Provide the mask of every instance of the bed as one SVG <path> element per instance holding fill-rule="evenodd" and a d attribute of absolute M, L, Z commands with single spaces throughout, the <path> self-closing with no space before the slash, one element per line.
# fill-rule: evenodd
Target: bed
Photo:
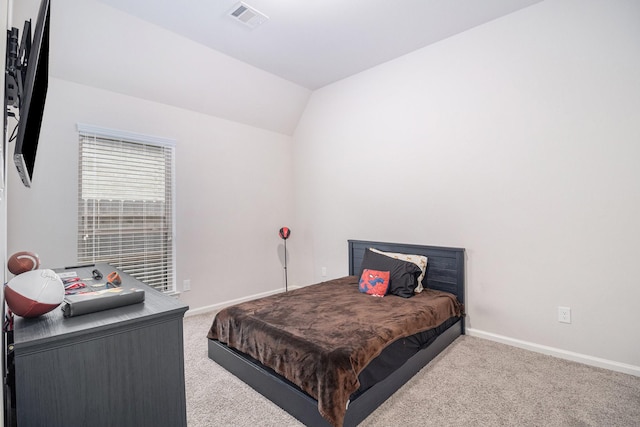
<path fill-rule="evenodd" d="M 349 276 L 228 307 L 217 313 L 207 337 L 209 357 L 308 426 L 353 426 L 359 423 L 459 336 L 464 333 L 464 249 L 354 240 L 348 240 Z M 374 256 L 370 248 L 389 253 L 411 254 L 417 257 L 426 257 L 428 261 L 422 270 L 424 291 L 402 298 L 397 295 L 406 290 L 396 288 L 393 295 L 378 298 L 362 293 L 360 278 L 363 268 L 370 267 Z M 407 267 L 407 274 L 417 278 L 421 270 L 404 260 L 396 263 Z M 401 280 L 392 280 L 392 286 Z"/>

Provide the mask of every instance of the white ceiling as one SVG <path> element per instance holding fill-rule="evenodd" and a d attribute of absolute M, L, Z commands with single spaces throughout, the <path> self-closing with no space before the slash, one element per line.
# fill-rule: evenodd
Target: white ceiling
<path fill-rule="evenodd" d="M 107 0 L 98 1 L 154 24 L 311 90 L 316 89 L 415 50 L 536 3 L 543 0 L 270 0 L 247 0 L 246 3 L 268 16 L 269 20 L 264 25 L 252 30 L 227 15 L 240 2 L 236 0 Z M 176 60 L 189 64 L 189 57 L 181 57 L 181 52 L 175 52 Z"/>

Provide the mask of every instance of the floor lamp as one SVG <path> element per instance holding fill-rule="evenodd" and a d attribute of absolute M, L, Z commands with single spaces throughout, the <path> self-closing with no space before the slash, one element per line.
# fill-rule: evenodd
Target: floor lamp
<path fill-rule="evenodd" d="M 291 230 L 287 227 L 282 227 L 279 231 L 279 236 L 283 239 L 284 243 L 284 261 L 285 283 L 285 292 L 289 291 L 288 290 L 288 285 L 287 280 L 288 282 L 287 263 L 287 257 L 286 242 L 289 237 L 291 233 Z"/>

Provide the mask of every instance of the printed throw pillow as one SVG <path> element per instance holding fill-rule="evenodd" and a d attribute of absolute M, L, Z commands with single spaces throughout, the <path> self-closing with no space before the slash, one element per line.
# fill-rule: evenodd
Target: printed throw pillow
<path fill-rule="evenodd" d="M 381 271 L 365 269 L 362 274 L 359 281 L 359 291 L 374 296 L 382 297 L 387 293 L 390 281 L 390 271 Z"/>
<path fill-rule="evenodd" d="M 374 252 L 369 249 L 366 249 L 360 268 L 360 272 L 366 269 L 381 271 L 390 271 L 390 276 L 389 293 L 405 298 L 412 297 L 417 286 L 417 277 L 421 274 L 421 270 L 415 263 L 400 260 Z"/>

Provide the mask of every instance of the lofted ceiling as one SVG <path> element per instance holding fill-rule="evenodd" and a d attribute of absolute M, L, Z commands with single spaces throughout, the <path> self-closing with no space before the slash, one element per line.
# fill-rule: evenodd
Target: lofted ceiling
<path fill-rule="evenodd" d="M 543 0 L 262 0 L 248 0 L 244 2 L 270 18 L 264 24 L 252 29 L 229 16 L 240 2 L 235 0 L 102 0 L 98 1 L 187 38 L 311 90 L 316 89 L 469 29 L 534 4 Z M 188 64 L 189 58 L 180 58 L 180 52 L 175 52 L 176 57 Z"/>

